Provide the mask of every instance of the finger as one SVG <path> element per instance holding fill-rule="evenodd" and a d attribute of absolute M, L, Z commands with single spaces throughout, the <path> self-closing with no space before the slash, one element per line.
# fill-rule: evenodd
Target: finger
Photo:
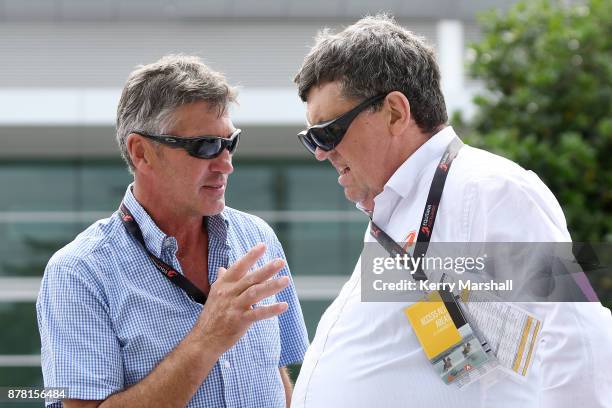
<path fill-rule="evenodd" d="M 227 269 L 227 271 L 224 275 L 225 280 L 231 281 L 235 281 L 241 279 L 246 273 L 257 261 L 264 253 L 266 249 L 266 247 L 263 243 L 259 243 L 253 247 L 242 257 Z"/>
<path fill-rule="evenodd" d="M 254 322 L 274 317 L 279 315 L 285 312 L 288 308 L 288 304 L 285 302 L 281 302 L 273 304 L 259 307 L 246 311 L 246 317 L 252 322 Z"/>
<path fill-rule="evenodd" d="M 237 302 L 244 307 L 247 308 L 266 298 L 274 295 L 281 291 L 288 286 L 290 282 L 289 277 L 285 276 L 276 279 L 268 280 L 262 283 L 251 286 L 240 295 Z"/>
<path fill-rule="evenodd" d="M 276 275 L 280 270 L 284 267 L 285 263 L 283 259 L 278 258 L 267 263 L 261 268 L 247 274 L 240 279 L 236 284 L 235 289 L 235 293 L 239 295 L 250 287 L 257 284 L 265 281 Z"/>

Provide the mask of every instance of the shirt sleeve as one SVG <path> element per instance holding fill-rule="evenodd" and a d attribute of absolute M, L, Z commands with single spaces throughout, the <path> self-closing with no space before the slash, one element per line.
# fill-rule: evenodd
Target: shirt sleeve
<path fill-rule="evenodd" d="M 124 387 L 123 368 L 119 340 L 115 334 L 103 292 L 91 277 L 89 268 L 80 260 L 52 260 L 46 268 L 36 306 L 39 330 L 41 339 L 41 355 L 44 383 L 45 387 L 66 387 L 69 399 L 96 400 L 104 400 Z"/>
<path fill-rule="evenodd" d="M 292 277 L 287 262 L 285 262 L 286 266 L 279 272 L 279 276 L 288 276 L 291 284 L 277 295 L 278 302 L 287 302 L 289 308 L 278 317 L 281 343 L 281 352 L 279 362 L 279 367 L 286 366 L 292 364 L 301 363 L 309 344 L 307 332 L 300 304 L 297 295 Z M 274 236 L 275 257 L 286 259 L 282 246 L 278 239 Z"/>
<path fill-rule="evenodd" d="M 534 361 L 535 371 L 539 373 L 539 386 L 540 406 L 544 408 L 573 407 L 608 407 L 612 406 L 612 333 L 612 317 L 610 311 L 597 302 L 534 302 L 518 304 L 544 320 L 540 340 Z M 532 172 L 534 179 L 531 184 L 522 184 L 509 181 L 484 181 L 476 187 L 471 213 L 473 218 L 470 222 L 470 241 L 479 242 L 571 242 L 561 208 L 551 192 Z M 535 381 L 528 377 L 526 381 Z"/>

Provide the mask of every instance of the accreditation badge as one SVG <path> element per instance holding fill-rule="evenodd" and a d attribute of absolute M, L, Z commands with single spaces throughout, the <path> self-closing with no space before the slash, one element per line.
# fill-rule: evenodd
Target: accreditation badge
<path fill-rule="evenodd" d="M 493 355 L 485 351 L 480 340 L 466 319 L 453 294 L 447 291 L 435 291 L 427 294 L 425 299 L 405 308 L 404 311 L 427 357 L 430 361 L 435 371 L 446 384 L 454 383 L 467 376 L 471 382 L 488 372 L 495 363 Z"/>
<path fill-rule="evenodd" d="M 469 320 L 478 337 L 486 341 L 484 345 L 486 350 L 495 349 L 494 356 L 501 370 L 507 374 L 511 375 L 515 380 L 524 381 L 527 377 L 530 368 L 536 354 L 544 319 L 536 316 L 513 303 L 506 302 L 490 293 L 478 293 L 467 291 L 462 292 L 460 305 L 465 315 Z"/>

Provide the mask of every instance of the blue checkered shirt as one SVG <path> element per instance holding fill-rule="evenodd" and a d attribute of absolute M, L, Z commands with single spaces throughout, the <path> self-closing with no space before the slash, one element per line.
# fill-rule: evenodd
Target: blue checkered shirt
<path fill-rule="evenodd" d="M 96 222 L 53 256 L 46 267 L 36 307 L 42 347 L 41 354 L 45 387 L 66 387 L 70 399 L 102 400 L 142 380 L 171 352 L 193 327 L 204 306 L 193 301 L 180 289 L 159 272 L 136 241 L 127 233 L 116 211 L 111 217 Z M 308 342 L 304 321 L 293 283 L 275 296 L 262 300 L 262 305 L 283 300 L 290 306 L 281 316 L 255 323 L 235 345 L 222 355 L 189 403 L 187 407 L 285 407 L 285 393 L 278 368 L 302 361 Z M 257 268 L 276 257 L 284 258 L 282 247 L 271 228 L 257 217 L 226 207 L 221 214 L 208 217 L 209 249 L 208 261 L 209 283 L 216 281 L 218 268 L 230 266 L 259 241 L 267 245 L 266 254 L 258 261 Z M 140 226 L 148 249 L 155 255 L 182 273 L 176 254 L 178 249 L 176 240 L 162 232 L 136 200 L 129 187 L 123 201 Z M 285 267 L 279 275 L 290 276 L 289 268 Z"/>

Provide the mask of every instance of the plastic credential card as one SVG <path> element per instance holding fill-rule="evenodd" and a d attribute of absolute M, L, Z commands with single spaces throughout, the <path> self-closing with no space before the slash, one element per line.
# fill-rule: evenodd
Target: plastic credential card
<path fill-rule="evenodd" d="M 492 349 L 499 364 L 506 372 L 517 375 L 519 379 L 526 377 L 536 351 L 543 320 L 511 303 L 501 302 L 491 295 L 483 295 L 465 291 L 462 295 L 462 309 L 469 318 L 474 330 L 487 341 L 487 345 Z"/>
<path fill-rule="evenodd" d="M 469 373 L 476 370 L 491 360 L 491 355 L 486 353 L 471 327 L 468 323 L 452 293 L 443 291 L 435 291 L 426 295 L 427 299 L 416 303 L 403 309 L 427 357 L 433 365 L 435 371 L 446 384 L 452 383 Z"/>
<path fill-rule="evenodd" d="M 485 350 L 497 364 L 497 367 L 514 378 L 521 381 L 527 377 L 530 367 L 536 353 L 540 335 L 544 320 L 527 311 L 513 303 L 507 302 L 492 293 L 486 292 L 473 292 L 465 289 L 453 293 L 464 315 L 469 322 L 476 335 L 480 339 Z M 470 376 L 464 376 L 461 381 L 456 382 L 458 386 L 465 385 Z M 452 280 L 450 276 L 443 274 L 440 282 L 447 282 Z M 485 368 L 492 368 L 495 364 L 490 364 Z"/>

